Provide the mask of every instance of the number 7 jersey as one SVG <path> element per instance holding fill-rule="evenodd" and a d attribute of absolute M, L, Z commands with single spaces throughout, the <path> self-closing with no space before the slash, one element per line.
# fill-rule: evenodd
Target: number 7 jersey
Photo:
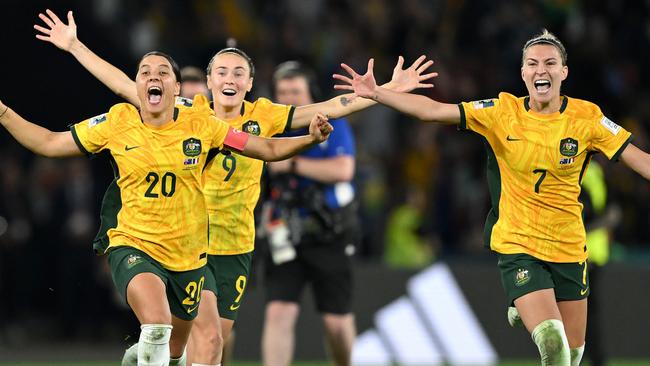
<path fill-rule="evenodd" d="M 210 150 L 222 147 L 226 140 L 232 141 L 232 129 L 225 123 L 204 110 L 186 109 L 177 118 L 158 128 L 143 124 L 137 109 L 129 104 L 119 104 L 112 107 L 108 113 L 83 121 L 71 127 L 72 134 L 81 151 L 95 153 L 108 149 L 115 170 L 121 203 L 117 217 L 117 226 L 108 231 L 110 248 L 126 245 L 142 250 L 168 269 L 174 271 L 185 271 L 199 268 L 206 263 L 208 220 L 202 188 L 202 173 Z"/>
<path fill-rule="evenodd" d="M 545 261 L 554 262 L 578 262 L 587 259 L 585 230 L 582 218 L 582 204 L 577 200 L 581 189 L 580 183 L 592 157 L 596 152 L 601 152 L 611 160 L 616 160 L 631 140 L 631 134 L 604 116 L 597 105 L 589 102 L 563 96 L 560 111 L 550 114 L 540 114 L 530 110 L 527 97 L 518 98 L 508 93 L 500 93 L 498 98 L 459 104 L 461 119 L 458 129 L 473 131 L 484 138 L 488 152 L 488 181 L 492 205 L 486 221 L 484 236 L 485 244 L 498 253 L 507 254 L 525 253 Z"/>

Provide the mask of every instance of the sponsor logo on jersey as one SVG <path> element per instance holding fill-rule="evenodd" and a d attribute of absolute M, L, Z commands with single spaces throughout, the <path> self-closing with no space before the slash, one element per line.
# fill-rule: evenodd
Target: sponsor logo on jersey
<path fill-rule="evenodd" d="M 89 122 L 89 127 L 93 127 L 107 120 L 107 116 L 106 114 L 102 114 L 91 118 Z"/>
<path fill-rule="evenodd" d="M 566 165 L 573 164 L 575 161 L 575 157 L 570 157 L 572 158 L 561 158 L 559 164 L 562 165 Z"/>
<path fill-rule="evenodd" d="M 602 125 L 614 135 L 617 135 L 620 130 L 621 130 L 621 126 L 617 125 L 617 124 L 606 117 L 603 117 L 600 122 Z"/>
<path fill-rule="evenodd" d="M 193 105 L 193 100 L 183 97 L 178 96 L 176 99 L 175 104 L 177 105 L 181 105 L 187 107 L 192 107 Z"/>
<path fill-rule="evenodd" d="M 199 139 L 194 138 L 190 138 L 188 139 L 183 141 L 183 151 L 186 156 L 192 157 L 200 155 L 202 151 L 202 147 L 201 142 Z"/>
<path fill-rule="evenodd" d="M 526 284 L 530 281 L 530 277 L 529 272 L 527 269 L 519 268 L 516 273 L 515 276 L 515 285 L 518 287 L 522 286 Z"/>
<path fill-rule="evenodd" d="M 564 156 L 572 157 L 578 154 L 578 141 L 572 138 L 565 138 L 560 141 L 560 153 Z"/>
<path fill-rule="evenodd" d="M 259 136 L 261 132 L 261 129 L 258 122 L 256 121 L 249 120 L 243 124 L 241 129 L 242 131 L 252 135 Z"/>
<path fill-rule="evenodd" d="M 484 100 L 481 100 L 472 102 L 473 108 L 476 110 L 485 108 L 492 107 L 496 104 L 495 103 L 493 99 L 488 99 Z"/>

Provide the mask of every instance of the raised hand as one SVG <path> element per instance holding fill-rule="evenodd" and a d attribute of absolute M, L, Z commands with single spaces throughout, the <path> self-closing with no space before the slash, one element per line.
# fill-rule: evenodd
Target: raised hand
<path fill-rule="evenodd" d="M 373 73 L 374 59 L 371 58 L 368 62 L 368 67 L 367 71 L 364 75 L 360 75 L 343 62 L 341 66 L 351 77 L 347 77 L 339 74 L 334 74 L 333 78 L 347 84 L 338 84 L 334 85 L 334 89 L 351 91 L 361 97 L 372 99 L 374 98 L 377 86 Z"/>
<path fill-rule="evenodd" d="M 421 82 L 438 76 L 438 72 L 427 73 L 429 74 L 421 74 L 426 71 L 433 63 L 432 59 L 425 62 L 426 56 L 422 55 L 409 67 L 406 69 L 402 69 L 404 64 L 404 58 L 399 55 L 397 63 L 393 71 L 391 82 L 392 86 L 392 90 L 403 92 L 409 92 L 418 88 L 432 88 L 433 84 Z"/>
<path fill-rule="evenodd" d="M 47 27 L 45 27 L 38 25 L 34 25 L 34 29 L 35 29 L 43 34 L 36 34 L 37 39 L 49 42 L 61 49 L 69 52 L 72 46 L 77 40 L 77 28 L 73 16 L 72 11 L 68 11 L 67 15 L 68 23 L 67 25 L 61 21 L 55 13 L 48 9 L 46 11 L 47 15 L 39 12 L 39 18 L 44 22 Z"/>
<path fill-rule="evenodd" d="M 315 114 L 310 123 L 309 130 L 310 135 L 314 137 L 318 143 L 327 140 L 330 134 L 333 130 L 333 126 L 328 122 L 328 118 L 324 115 L 320 113 Z"/>

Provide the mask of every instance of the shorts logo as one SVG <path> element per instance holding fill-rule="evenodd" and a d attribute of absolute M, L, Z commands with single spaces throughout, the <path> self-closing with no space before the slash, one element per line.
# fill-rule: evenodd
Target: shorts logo
<path fill-rule="evenodd" d="M 127 260 L 127 266 L 129 269 L 142 262 L 144 260 L 138 255 L 134 254 L 130 254 Z"/>
<path fill-rule="evenodd" d="M 240 306 L 240 304 L 232 304 L 229 309 L 232 311 L 233 311 L 237 310 Z"/>
<path fill-rule="evenodd" d="M 249 120 L 243 124 L 241 129 L 242 131 L 252 135 L 259 136 L 261 132 L 261 129 L 258 122 L 256 121 Z"/>
<path fill-rule="evenodd" d="M 518 287 L 522 286 L 526 284 L 530 281 L 530 277 L 529 272 L 527 269 L 519 268 L 515 276 L 515 285 Z"/>
<path fill-rule="evenodd" d="M 578 141 L 572 138 L 565 138 L 560 141 L 560 152 L 563 156 L 572 157 L 578 154 Z"/>
<path fill-rule="evenodd" d="M 186 156 L 192 157 L 200 155 L 202 150 L 201 141 L 198 139 L 194 138 L 190 138 L 188 139 L 183 141 L 183 151 Z"/>
<path fill-rule="evenodd" d="M 586 294 L 587 294 L 589 288 L 588 287 L 584 289 L 581 289 L 580 291 L 580 295 L 583 296 Z"/>

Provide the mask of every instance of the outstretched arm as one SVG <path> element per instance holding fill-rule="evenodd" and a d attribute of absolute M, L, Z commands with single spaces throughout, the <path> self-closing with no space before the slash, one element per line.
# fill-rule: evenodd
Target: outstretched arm
<path fill-rule="evenodd" d="M 650 154 L 647 153 L 638 148 L 634 144 L 629 144 L 625 149 L 621 155 L 620 158 L 626 165 L 635 171 L 646 179 L 650 180 Z"/>
<path fill-rule="evenodd" d="M 77 146 L 70 131 L 64 132 L 54 132 L 42 127 L 27 121 L 7 106 L 0 101 L 0 123 L 17 141 L 28 149 L 37 154 L 48 157 L 56 157 L 79 156 L 84 155 Z"/>
<path fill-rule="evenodd" d="M 327 101 L 296 107 L 291 125 L 293 129 L 303 128 L 307 126 L 312 116 L 316 113 L 323 113 L 329 118 L 339 118 L 364 109 L 376 104 L 376 101 L 371 99 L 359 98 L 353 93 L 337 96 Z M 383 85 L 385 88 L 398 91 L 409 92 L 417 88 L 432 88 L 433 84 L 423 82 L 437 76 L 437 73 L 422 74 L 434 63 L 430 60 L 425 62 L 426 56 L 420 56 L 408 69 L 403 69 L 404 63 L 404 58 L 400 55 L 396 64 L 393 70 L 391 81 Z"/>
<path fill-rule="evenodd" d="M 68 24 L 63 23 L 54 12 L 48 9 L 46 11 L 47 15 L 39 13 L 39 18 L 44 22 L 47 27 L 34 24 L 34 28 L 43 34 L 37 34 L 35 38 L 52 43 L 57 47 L 72 54 L 82 66 L 88 70 L 95 77 L 119 96 L 125 99 L 139 108 L 139 101 L 136 91 L 135 83 L 123 72 L 97 55 L 85 46 L 77 37 L 77 28 L 71 11 L 67 13 L 68 20 Z"/>
<path fill-rule="evenodd" d="M 316 114 L 312 119 L 309 128 L 310 134 L 298 137 L 278 138 L 266 138 L 250 135 L 241 153 L 246 156 L 266 161 L 277 161 L 286 159 L 311 146 L 327 140 L 333 128 L 328 122 L 327 117 L 321 114 Z"/>
<path fill-rule="evenodd" d="M 345 76 L 338 74 L 332 76 L 345 84 L 335 85 L 335 89 L 352 91 L 358 96 L 376 101 L 402 112 L 424 121 L 436 122 L 448 124 L 456 124 L 460 122 L 461 115 L 458 106 L 454 104 L 441 103 L 427 97 L 408 93 L 390 90 L 384 87 L 377 86 L 373 73 L 374 60 L 370 59 L 368 63 L 368 69 L 365 75 L 360 75 L 346 64 L 341 64 L 342 68 L 347 71 L 350 77 Z"/>

